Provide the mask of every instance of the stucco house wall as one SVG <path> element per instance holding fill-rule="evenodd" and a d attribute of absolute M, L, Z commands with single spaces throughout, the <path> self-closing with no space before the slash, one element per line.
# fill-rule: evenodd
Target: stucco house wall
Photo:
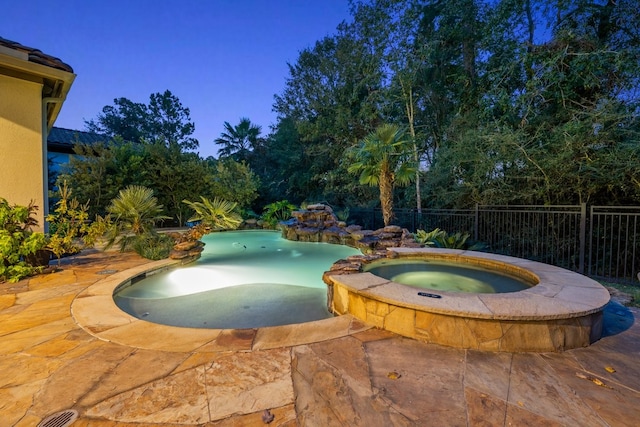
<path fill-rule="evenodd" d="M 71 67 L 56 58 L 37 50 L 0 37 L 0 197 L 15 205 L 27 205 L 32 201 L 38 206 L 37 217 L 40 232 L 46 230 L 45 216 L 48 212 L 47 177 L 47 135 L 57 117 L 75 76 Z"/>
<path fill-rule="evenodd" d="M 2 153 L 2 165 L 0 169 L 0 197 L 7 199 L 11 204 L 28 205 L 33 199 L 39 207 L 37 213 L 39 225 L 44 225 L 44 213 L 46 209 L 46 183 L 44 173 L 46 166 L 43 162 L 43 143 L 42 84 L 22 80 L 0 75 L 0 140 L 0 153 Z"/>

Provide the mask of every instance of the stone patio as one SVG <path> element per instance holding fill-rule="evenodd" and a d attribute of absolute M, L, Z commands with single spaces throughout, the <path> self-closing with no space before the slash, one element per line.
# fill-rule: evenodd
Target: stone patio
<path fill-rule="evenodd" d="M 589 347 L 557 353 L 500 353 L 450 348 L 413 340 L 373 328 L 348 315 L 311 324 L 253 330 L 208 331 L 165 327 L 141 321 L 131 322 L 95 303 L 111 277 L 133 268 L 145 269 L 148 262 L 133 254 L 87 253 L 64 260 L 61 271 L 12 284 L 0 283 L 0 426 L 37 426 L 43 419 L 62 410 L 75 409 L 80 414 L 72 426 L 261 426 L 273 415 L 271 426 L 579 426 L 637 426 L 640 415 L 640 327 L 635 320 L 640 312 L 611 301 L 605 310 L 604 337 Z"/>

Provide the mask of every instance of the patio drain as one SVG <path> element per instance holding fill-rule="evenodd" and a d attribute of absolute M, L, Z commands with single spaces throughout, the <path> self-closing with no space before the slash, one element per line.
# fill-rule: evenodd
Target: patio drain
<path fill-rule="evenodd" d="M 65 410 L 49 416 L 39 423 L 37 427 L 68 427 L 76 420 L 78 416 L 78 412 L 75 410 Z"/>

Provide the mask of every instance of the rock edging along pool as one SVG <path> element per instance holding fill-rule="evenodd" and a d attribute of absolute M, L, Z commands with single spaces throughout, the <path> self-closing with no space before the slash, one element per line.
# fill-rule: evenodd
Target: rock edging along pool
<path fill-rule="evenodd" d="M 558 351 L 590 345 L 602 336 L 602 310 L 609 300 L 609 293 L 602 285 L 582 275 L 557 267 L 523 259 L 470 251 L 423 248 L 388 248 L 389 258 L 420 258 L 426 260 L 470 264 L 521 278 L 533 285 L 524 290 L 505 293 L 468 293 L 423 289 L 395 282 L 368 272 L 345 274 L 343 270 L 326 272 L 323 279 L 328 286 L 330 310 L 337 314 L 350 314 L 374 326 L 415 339 L 460 348 L 509 352 L 528 351 L 537 352 Z"/>

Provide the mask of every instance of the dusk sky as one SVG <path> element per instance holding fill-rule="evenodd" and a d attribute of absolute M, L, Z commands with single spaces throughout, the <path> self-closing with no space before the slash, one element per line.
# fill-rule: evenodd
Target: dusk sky
<path fill-rule="evenodd" d="M 84 121 L 95 118 L 105 105 L 112 105 L 115 98 L 124 97 L 134 102 L 148 103 L 150 94 L 169 90 L 188 108 L 196 129 L 193 136 L 200 141 L 199 151 L 202 156 L 215 155 L 217 149 L 212 140 L 220 136 L 225 120 L 236 126 L 241 117 L 247 117 L 255 124 L 262 126 L 263 136 L 269 133 L 269 126 L 275 123 L 275 114 L 271 112 L 275 94 L 281 93 L 288 75 L 287 62 L 295 64 L 299 52 L 326 36 L 335 34 L 338 23 L 350 19 L 348 0 L 108 0 L 26 0 L 19 2 L 5 2 L 0 13 L 0 36 L 59 58 L 72 67 L 77 76 L 54 126 L 84 131 Z"/>

